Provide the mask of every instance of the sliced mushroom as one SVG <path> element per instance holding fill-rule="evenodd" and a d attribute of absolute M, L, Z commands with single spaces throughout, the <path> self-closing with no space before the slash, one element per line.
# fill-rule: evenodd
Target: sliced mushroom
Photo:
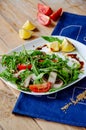
<path fill-rule="evenodd" d="M 26 70 L 21 70 L 14 74 L 14 78 L 15 76 L 17 78 L 20 74 L 22 72 Z"/>
<path fill-rule="evenodd" d="M 55 84 L 54 83 L 53 88 L 58 88 L 62 86 L 63 85 L 63 81 L 61 79 L 57 78 Z"/>
<path fill-rule="evenodd" d="M 30 75 L 25 79 L 24 83 L 24 87 L 27 88 L 30 82 L 32 76 Z"/>
<path fill-rule="evenodd" d="M 48 77 L 48 82 L 52 82 L 50 83 L 54 84 L 56 80 L 57 74 L 56 72 L 50 72 L 49 79 Z"/>
<path fill-rule="evenodd" d="M 29 75 L 25 80 L 24 82 L 24 86 L 26 89 L 29 85 L 31 79 L 34 80 L 35 80 L 36 77 L 35 74 L 33 74 Z"/>
<path fill-rule="evenodd" d="M 36 75 L 34 74 L 32 74 L 31 77 L 34 81 L 36 79 Z"/>
<path fill-rule="evenodd" d="M 48 77 L 48 82 L 50 82 L 54 85 L 51 86 L 54 88 L 58 88 L 62 86 L 63 85 L 63 81 L 61 79 L 57 78 L 57 73 L 55 72 L 50 72 L 49 79 Z"/>

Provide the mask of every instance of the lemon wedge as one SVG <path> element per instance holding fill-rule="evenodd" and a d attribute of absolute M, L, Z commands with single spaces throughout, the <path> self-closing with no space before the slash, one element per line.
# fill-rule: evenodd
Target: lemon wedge
<path fill-rule="evenodd" d="M 57 41 L 55 41 L 51 43 L 50 44 L 49 49 L 50 47 L 51 51 L 58 52 L 60 49 L 60 43 Z"/>
<path fill-rule="evenodd" d="M 28 39 L 32 36 L 32 32 L 30 31 L 28 31 L 24 29 L 20 29 L 19 31 L 19 35 L 21 39 Z"/>
<path fill-rule="evenodd" d="M 22 28 L 26 30 L 34 30 L 36 28 L 33 24 L 33 23 L 28 20 L 27 20 L 23 26 Z"/>
<path fill-rule="evenodd" d="M 61 46 L 61 51 L 66 52 L 70 52 L 75 50 L 75 49 L 74 45 L 69 41 L 70 40 L 64 39 Z"/>

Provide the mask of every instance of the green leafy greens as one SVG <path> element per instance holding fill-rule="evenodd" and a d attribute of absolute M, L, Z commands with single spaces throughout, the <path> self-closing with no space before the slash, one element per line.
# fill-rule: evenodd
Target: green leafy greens
<path fill-rule="evenodd" d="M 42 36 L 42 38 L 49 42 L 58 41 L 59 43 L 63 43 L 61 42 L 64 41 L 56 37 L 48 36 Z"/>
<path fill-rule="evenodd" d="M 80 73 L 80 69 L 76 64 L 78 63 L 75 63 L 71 66 L 68 65 L 69 59 L 67 58 L 62 58 L 56 54 L 47 54 L 44 52 L 37 50 L 25 50 L 25 49 L 19 52 L 14 52 L 10 54 L 1 56 L 3 57 L 1 63 L 4 68 L 5 66 L 5 70 L 0 73 L 0 77 L 17 85 L 19 89 L 26 91 L 30 91 L 28 86 L 28 88 L 26 88 L 24 87 L 24 83 L 27 77 L 32 74 L 35 74 L 36 77 L 32 83 L 33 84 L 39 84 L 43 83 L 44 79 L 44 76 L 47 75 L 49 76 L 50 72 L 55 72 L 57 73 L 57 77 L 63 81 L 63 87 L 68 84 L 78 79 L 78 77 L 81 72 Z M 15 76 L 15 74 L 19 72 L 18 67 L 19 64 L 23 64 L 26 65 L 30 64 L 32 65 L 31 69 L 27 69 L 27 68 L 20 73 L 18 77 Z M 58 40 L 57 38 L 43 37 L 44 39 L 48 39 L 49 41 Z M 50 92 L 55 90 L 57 89 L 53 88 L 49 90 Z M 61 43 L 61 40 L 60 41 Z"/>

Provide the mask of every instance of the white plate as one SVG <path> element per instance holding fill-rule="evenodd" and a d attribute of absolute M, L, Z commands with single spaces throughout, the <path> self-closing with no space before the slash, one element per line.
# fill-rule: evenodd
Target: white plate
<path fill-rule="evenodd" d="M 83 67 L 84 70 L 83 75 L 80 76 L 79 79 L 71 83 L 64 87 L 57 90 L 53 92 L 40 93 L 28 92 L 18 89 L 16 85 L 15 85 L 10 82 L 3 80 L 5 79 L 0 78 L 2 81 L 11 87 L 24 93 L 34 95 L 46 95 L 50 94 L 55 93 L 64 89 L 65 89 L 79 81 L 85 77 L 86 77 L 86 46 L 83 44 L 79 42 L 72 39 L 66 37 L 69 41 L 70 41 L 73 43 L 77 50 L 78 51 L 73 53 L 78 53 L 82 61 L 84 61 L 84 69 Z M 32 50 L 33 48 L 33 50 L 40 46 L 42 46 L 46 43 L 49 43 L 47 41 L 42 38 L 38 38 L 35 40 L 33 40 L 24 44 L 25 48 L 28 50 Z M 13 53 L 11 52 L 16 51 L 18 52 L 22 50 L 22 46 L 23 45 L 19 46 L 18 47 L 14 49 L 10 52 L 8 53 Z M 54 36 L 57 37 L 60 39 L 62 39 L 66 38 L 62 36 Z M 0 72 L 2 72 L 4 68 L 3 68 L 1 64 L 0 65 Z M 46 52 L 48 51 L 45 47 L 43 51 L 47 51 Z"/>

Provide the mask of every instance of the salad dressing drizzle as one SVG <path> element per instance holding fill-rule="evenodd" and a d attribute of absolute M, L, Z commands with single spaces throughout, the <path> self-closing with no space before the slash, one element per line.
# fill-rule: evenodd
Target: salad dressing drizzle
<path fill-rule="evenodd" d="M 81 61 L 80 60 L 77 56 L 77 54 L 68 54 L 68 56 L 70 56 L 72 58 L 76 59 L 80 64 L 80 69 L 82 69 L 84 65 L 84 63 L 85 62 Z"/>

